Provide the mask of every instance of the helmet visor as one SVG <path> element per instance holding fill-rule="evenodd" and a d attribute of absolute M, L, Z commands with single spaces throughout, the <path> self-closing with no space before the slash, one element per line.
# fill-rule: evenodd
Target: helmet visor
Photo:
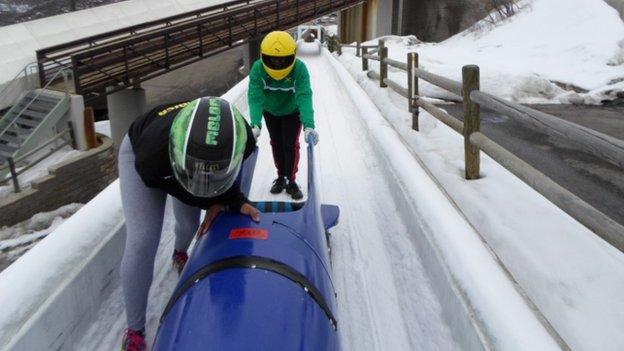
<path fill-rule="evenodd" d="M 242 162 L 238 162 L 233 168 L 229 169 L 230 159 L 226 160 L 208 163 L 204 160 L 194 158 L 187 155 L 185 170 L 175 165 L 174 173 L 178 181 L 182 186 L 186 190 L 195 196 L 210 198 L 218 196 L 226 192 L 234 183 L 241 168 Z"/>
<path fill-rule="evenodd" d="M 281 70 L 289 68 L 293 64 L 295 60 L 295 55 L 283 56 L 273 56 L 262 54 L 262 60 L 264 64 L 269 68 L 275 70 Z"/>

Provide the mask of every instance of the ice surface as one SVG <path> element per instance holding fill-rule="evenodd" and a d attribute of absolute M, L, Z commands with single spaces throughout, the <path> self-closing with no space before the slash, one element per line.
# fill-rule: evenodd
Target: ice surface
<path fill-rule="evenodd" d="M 332 230 L 332 249 L 335 284 L 337 288 L 342 341 L 345 350 L 455 350 L 459 349 L 451 337 L 448 327 L 442 317 L 440 304 L 432 291 L 423 267 L 409 238 L 410 232 L 396 215 L 397 206 L 388 190 L 386 173 L 383 166 L 373 154 L 372 145 L 366 142 L 368 135 L 355 107 L 356 103 L 344 92 L 339 79 L 327 74 L 332 68 L 323 57 L 305 57 L 313 82 L 316 118 L 321 140 L 319 144 L 320 182 L 325 202 L 340 205 L 342 212 L 339 225 Z M 173 224 L 168 211 L 156 265 L 155 279 L 148 308 L 147 338 L 152 339 L 157 327 L 157 321 L 176 281 L 169 264 Z M 103 307 L 100 314 L 78 348 L 94 350 L 110 350 L 118 345 L 125 323 L 120 289 L 117 289 Z M 259 142 L 260 153 L 251 193 L 251 199 L 289 199 L 284 195 L 270 195 L 268 191 L 275 174 L 268 142 L 268 133 L 264 129 Z M 247 81 L 243 81 L 225 96 L 247 115 L 246 92 Z M 298 181 L 304 190 L 307 185 L 305 151 L 301 159 Z"/>

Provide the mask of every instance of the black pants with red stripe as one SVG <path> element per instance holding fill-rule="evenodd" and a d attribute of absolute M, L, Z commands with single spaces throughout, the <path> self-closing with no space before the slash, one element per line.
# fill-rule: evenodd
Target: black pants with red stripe
<path fill-rule="evenodd" d="M 302 127 L 300 119 L 299 113 L 283 116 L 275 116 L 264 110 L 264 116 L 270 137 L 274 161 L 277 170 L 278 176 L 287 178 L 294 181 L 297 173 L 300 154 L 300 146 L 299 139 Z"/>

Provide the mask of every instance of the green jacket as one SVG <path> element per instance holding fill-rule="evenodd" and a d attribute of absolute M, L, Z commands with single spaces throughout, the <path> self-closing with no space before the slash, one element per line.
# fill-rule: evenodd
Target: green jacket
<path fill-rule="evenodd" d="M 285 78 L 279 81 L 273 79 L 266 73 L 261 60 L 257 60 L 251 69 L 250 76 L 248 94 L 248 100 L 252 126 L 261 126 L 261 122 L 264 110 L 275 116 L 283 116 L 295 113 L 298 111 L 304 128 L 315 128 L 312 93 L 310 82 L 310 77 L 306 66 L 301 60 L 296 59 L 295 65 L 291 73 Z"/>

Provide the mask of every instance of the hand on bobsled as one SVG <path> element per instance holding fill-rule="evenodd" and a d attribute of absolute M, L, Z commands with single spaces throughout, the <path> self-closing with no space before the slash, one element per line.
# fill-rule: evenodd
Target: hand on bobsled
<path fill-rule="evenodd" d="M 241 208 L 240 212 L 243 214 L 248 215 L 256 222 L 260 222 L 260 212 L 258 209 L 251 205 L 247 203 L 245 203 Z"/>
<path fill-rule="evenodd" d="M 257 141 L 261 133 L 261 129 L 260 126 L 254 125 L 252 128 L 252 132 L 255 139 Z"/>
<path fill-rule="evenodd" d="M 222 205 L 212 205 L 206 212 L 204 219 L 196 234 L 198 236 L 200 236 L 207 232 L 210 228 L 213 222 L 220 212 L 221 212 L 226 208 Z"/>
<path fill-rule="evenodd" d="M 317 145 L 319 141 L 319 136 L 315 129 L 311 128 L 305 128 L 304 131 L 304 137 L 306 142 L 309 143 L 313 143 L 313 145 Z"/>

